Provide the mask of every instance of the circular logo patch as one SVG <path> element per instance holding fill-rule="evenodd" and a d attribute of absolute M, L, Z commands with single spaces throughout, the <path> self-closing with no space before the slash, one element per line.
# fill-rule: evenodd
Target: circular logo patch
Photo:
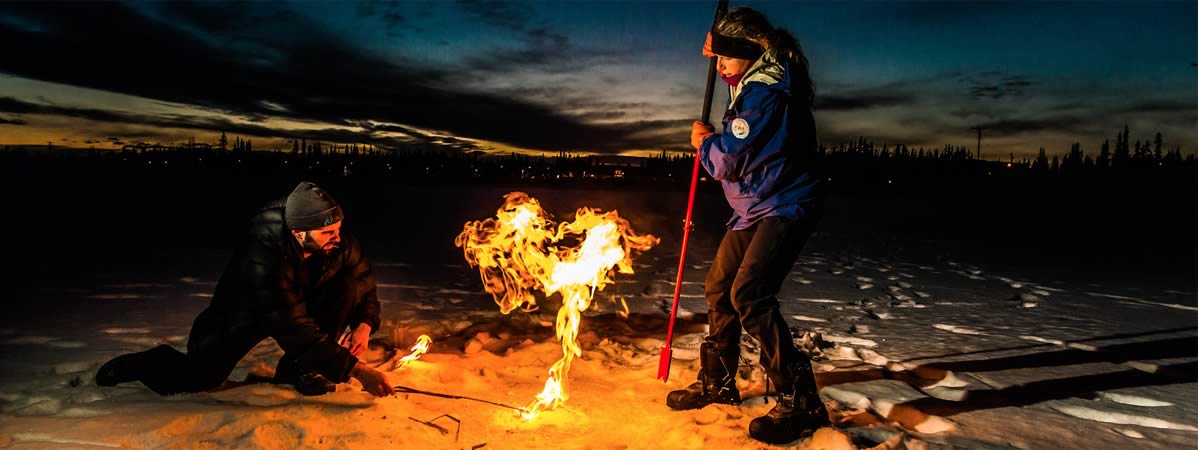
<path fill-rule="evenodd" d="M 742 118 L 736 118 L 731 122 L 730 126 L 732 133 L 735 137 L 739 139 L 743 139 L 748 136 L 750 129 L 748 122 Z"/>

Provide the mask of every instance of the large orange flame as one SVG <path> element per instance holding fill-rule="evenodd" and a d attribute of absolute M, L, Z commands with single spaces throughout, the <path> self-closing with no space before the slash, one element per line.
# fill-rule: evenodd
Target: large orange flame
<path fill-rule="evenodd" d="M 613 272 L 632 274 L 632 252 L 645 252 L 660 241 L 654 235 L 636 235 L 628 222 L 615 211 L 606 212 L 584 207 L 577 211 L 574 221 L 555 224 L 535 199 L 520 191 L 505 195 L 505 201 L 494 218 L 467 222 L 454 244 L 462 248 L 467 262 L 478 269 L 486 291 L 492 295 L 504 315 L 518 308 L 534 311 L 536 302 L 533 291 L 540 291 L 547 297 L 556 293 L 561 295 L 563 303 L 556 320 L 556 337 L 561 343 L 563 355 L 551 368 L 543 390 L 521 414 L 526 419 L 534 419 L 541 411 L 554 409 L 567 399 L 565 380 L 573 358 L 582 355 L 577 340 L 581 314 L 588 308 L 595 293 L 611 282 Z"/>

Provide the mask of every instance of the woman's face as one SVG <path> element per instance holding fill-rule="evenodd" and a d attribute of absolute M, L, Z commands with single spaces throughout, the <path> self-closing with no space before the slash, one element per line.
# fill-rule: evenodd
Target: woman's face
<path fill-rule="evenodd" d="M 742 59 L 727 57 L 718 55 L 717 70 L 723 77 L 732 77 L 744 74 L 749 68 L 753 61 Z"/>

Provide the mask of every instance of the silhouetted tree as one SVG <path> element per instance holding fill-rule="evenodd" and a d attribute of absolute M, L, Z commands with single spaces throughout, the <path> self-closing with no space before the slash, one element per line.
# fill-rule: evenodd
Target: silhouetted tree
<path fill-rule="evenodd" d="M 1079 143 L 1074 142 L 1071 147 L 1071 150 L 1062 163 L 1061 170 L 1076 170 L 1081 168 L 1084 162 L 1084 156 Z"/>
<path fill-rule="evenodd" d="M 1118 168 L 1125 168 L 1130 158 L 1128 143 L 1129 130 L 1126 124 L 1123 132 L 1118 135 L 1114 157 L 1112 161 L 1112 166 Z"/>
<path fill-rule="evenodd" d="M 1161 133 L 1157 132 L 1155 135 L 1153 143 L 1153 151 L 1154 159 L 1158 162 L 1162 160 L 1162 151 L 1163 141 Z"/>
<path fill-rule="evenodd" d="M 225 132 L 222 131 L 221 135 L 218 141 L 218 146 L 221 150 L 225 150 L 228 142 L 227 139 Z"/>
<path fill-rule="evenodd" d="M 1039 151 L 1039 154 L 1032 166 L 1033 169 L 1036 169 L 1041 171 L 1045 171 L 1049 169 L 1049 161 L 1046 155 L 1045 149 L 1042 146 Z"/>
<path fill-rule="evenodd" d="M 1109 167 L 1110 163 L 1110 150 L 1109 139 L 1105 139 L 1103 143 L 1098 157 L 1095 162 L 1095 165 L 1100 168 L 1104 168 Z"/>

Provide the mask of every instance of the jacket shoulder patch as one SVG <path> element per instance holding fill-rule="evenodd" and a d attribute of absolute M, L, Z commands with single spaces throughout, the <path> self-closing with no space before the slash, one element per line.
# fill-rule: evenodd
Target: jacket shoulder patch
<path fill-rule="evenodd" d="M 747 121 L 743 118 L 736 118 L 731 122 L 730 127 L 733 136 L 739 139 L 744 139 L 750 134 L 750 127 Z"/>

